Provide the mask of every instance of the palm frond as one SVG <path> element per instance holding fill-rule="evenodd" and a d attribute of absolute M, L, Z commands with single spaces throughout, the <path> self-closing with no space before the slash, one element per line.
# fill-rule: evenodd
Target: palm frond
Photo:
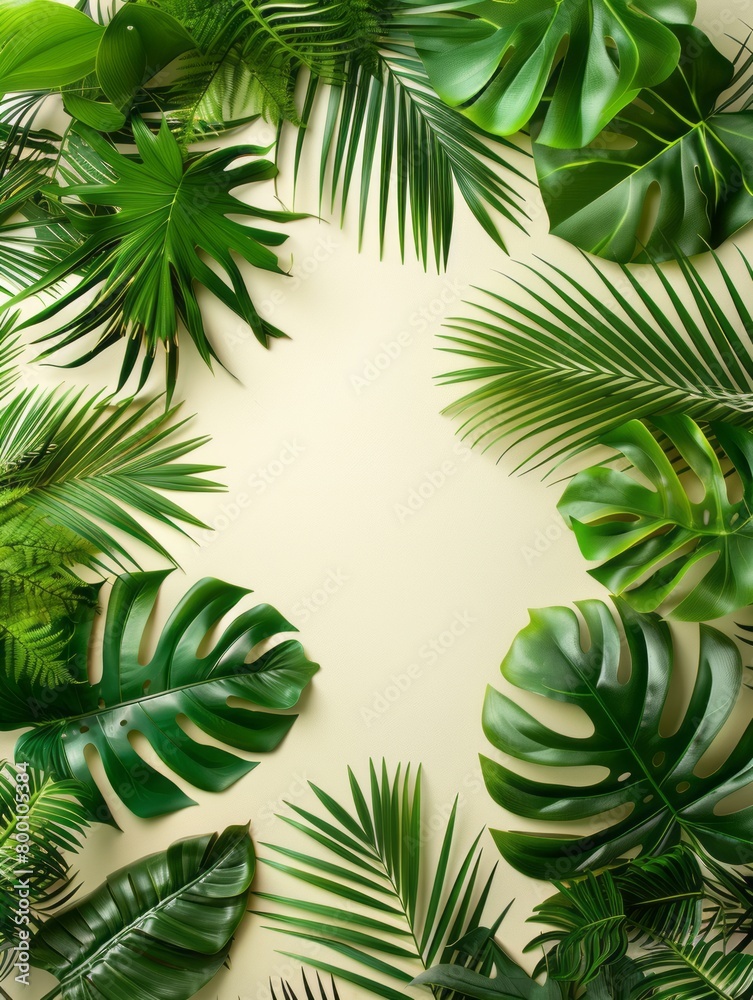
<path fill-rule="evenodd" d="M 17 393 L 0 411 L 0 490 L 21 489 L 26 507 L 78 536 L 116 564 L 135 563 L 117 537 L 125 534 L 170 560 L 167 550 L 127 508 L 182 532 L 181 523 L 201 527 L 204 523 L 163 495 L 161 491 L 193 492 L 221 490 L 218 484 L 199 476 L 218 467 L 180 462 L 181 458 L 206 442 L 207 437 L 183 438 L 179 433 L 187 421 L 175 419 L 179 407 L 163 410 L 157 398 L 136 405 L 127 400 L 114 404 L 109 398 L 71 390 L 40 391 L 33 389 Z"/>
<path fill-rule="evenodd" d="M 604 965 L 618 961 L 626 955 L 628 946 L 627 921 L 622 897 L 611 873 L 607 870 L 597 877 L 589 871 L 583 879 L 570 884 L 556 883 L 559 894 L 536 907 L 533 919 L 551 925 L 554 929 L 542 934 L 529 945 L 529 950 L 556 940 L 557 945 L 553 952 L 542 960 L 541 968 L 548 968 L 554 979 L 586 985 L 598 977 Z"/>
<path fill-rule="evenodd" d="M 429 84 L 425 69 L 396 13 L 395 0 L 375 0 L 370 6 L 378 28 L 364 38 L 358 51 L 342 60 L 341 82 L 329 87 L 319 76 L 310 75 L 302 107 L 294 157 L 294 173 L 298 176 L 313 111 L 323 93 L 327 96 L 326 120 L 320 158 L 320 202 L 326 199 L 333 212 L 337 203 L 344 218 L 352 186 L 359 187 L 359 240 L 363 239 L 372 187 L 378 197 L 379 247 L 383 250 L 391 201 L 395 205 L 400 249 L 404 256 L 409 215 L 414 252 L 426 267 L 431 249 L 437 268 L 446 265 L 453 228 L 455 185 L 478 222 L 500 248 L 506 246 L 493 216 L 494 212 L 524 231 L 525 203 L 515 186 L 527 181 L 513 161 L 522 151 L 512 142 L 491 136 L 442 103 Z M 391 192 L 393 172 L 396 178 L 396 192 Z"/>
<path fill-rule="evenodd" d="M 744 279 L 736 280 L 714 254 L 720 288 L 710 286 L 690 259 L 679 256 L 679 272 L 670 278 L 666 271 L 651 265 L 659 287 L 650 290 L 642 276 L 622 266 L 620 281 L 611 280 L 608 270 L 588 261 L 604 287 L 595 292 L 553 264 L 542 270 L 530 269 L 543 291 L 520 280 L 514 282 L 528 292 L 529 302 L 490 292 L 491 304 L 479 306 L 479 318 L 451 320 L 444 350 L 471 360 L 474 365 L 442 375 L 443 384 L 478 382 L 482 383 L 444 411 L 463 418 L 460 433 L 485 451 L 505 442 L 504 452 L 524 444 L 527 452 L 515 471 L 560 462 L 591 447 L 602 434 L 631 419 L 680 410 L 697 420 L 724 420 L 747 427 L 753 426 L 753 357 L 751 353 L 752 316 L 747 303 L 753 289 L 753 268 L 744 256 Z"/>
<path fill-rule="evenodd" d="M 636 967 L 645 974 L 645 983 L 635 994 L 636 1000 L 651 997 L 651 1000 L 676 1000 L 687 997 L 693 1000 L 749 1000 L 753 990 L 753 956 L 736 951 L 725 951 L 711 941 L 681 942 L 667 940 L 654 947 L 645 949 L 635 960 Z"/>
<path fill-rule="evenodd" d="M 270 988 L 271 1000 L 302 1000 L 305 996 L 305 1000 L 341 1000 L 334 978 L 330 976 L 329 992 L 327 992 L 320 976 L 316 974 L 316 992 L 308 980 L 305 971 L 301 969 L 303 994 L 297 992 L 288 980 L 279 980 L 279 995 L 270 979 Z"/>
<path fill-rule="evenodd" d="M 21 347 L 15 334 L 15 327 L 18 318 L 17 314 L 7 314 L 0 319 L 0 403 L 15 384 L 18 378 L 18 373 L 16 361 L 21 352 Z"/>
<path fill-rule="evenodd" d="M 328 858 L 265 843 L 281 860 L 265 858 L 267 866 L 329 894 L 334 903 L 322 903 L 260 891 L 256 897 L 288 910 L 260 913 L 274 923 L 274 928 L 294 938 L 316 944 L 361 967 L 364 973 L 314 957 L 284 952 L 287 956 L 390 1000 L 398 1000 L 416 973 L 438 962 L 452 962 L 458 954 L 459 939 L 479 927 L 494 873 L 479 885 L 480 854 L 477 837 L 456 868 L 451 864 L 457 809 L 456 800 L 446 826 L 438 858 L 427 862 L 422 853 L 421 770 L 413 782 L 409 768 L 398 767 L 392 780 L 383 761 L 380 772 L 370 763 L 369 790 L 365 793 L 349 768 L 353 812 L 311 783 L 311 787 L 324 809 L 324 816 L 292 805 L 296 817 L 283 817 L 287 823 L 327 850 Z M 435 871 L 428 894 L 422 888 L 422 871 Z"/>

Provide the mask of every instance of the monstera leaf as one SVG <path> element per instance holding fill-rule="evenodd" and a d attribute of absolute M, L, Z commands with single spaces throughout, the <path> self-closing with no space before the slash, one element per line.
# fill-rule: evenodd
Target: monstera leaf
<path fill-rule="evenodd" d="M 749 154 L 753 131 L 753 111 L 723 112 L 718 99 L 733 81 L 734 66 L 710 44 L 702 32 L 689 26 L 675 29 L 684 50 L 680 65 L 662 85 L 641 92 L 640 100 L 620 112 L 597 140 L 576 151 L 560 151 L 536 142 L 534 148 L 536 167 L 553 233 L 587 251 L 621 262 L 670 259 L 680 251 L 689 256 L 719 245 L 753 218 L 753 168 Z M 658 200 L 648 233 L 643 227 L 655 188 Z"/>
<path fill-rule="evenodd" d="M 677 601 L 671 616 L 683 620 L 704 621 L 720 617 L 753 603 L 753 437 L 749 431 L 726 424 L 711 424 L 712 431 L 734 465 L 742 488 L 742 498 L 730 501 L 726 475 L 711 443 L 697 424 L 688 417 L 680 414 L 652 418 L 652 422 L 667 439 L 703 487 L 702 497 L 694 501 L 689 494 L 687 477 L 678 475 L 670 459 L 646 425 L 634 419 L 604 436 L 601 442 L 627 457 L 648 483 L 639 482 L 633 473 L 598 465 L 581 472 L 569 483 L 558 508 L 572 527 L 585 558 L 603 563 L 590 574 L 640 611 L 654 611 L 671 597 Z M 695 580 L 682 590 L 691 569 Z"/>
<path fill-rule="evenodd" d="M 217 973 L 227 959 L 233 936 L 244 915 L 255 868 L 255 852 L 246 827 L 234 826 L 217 835 L 194 837 L 176 842 L 166 850 L 141 859 L 109 876 L 99 888 L 74 906 L 46 922 L 32 942 L 33 964 L 57 977 L 59 985 L 48 997 L 62 996 L 66 1000 L 90 1000 L 130 996 L 142 1000 L 188 1000 Z"/>
<path fill-rule="evenodd" d="M 161 815 L 194 803 L 170 780 L 143 761 L 130 742 L 133 735 L 140 732 L 168 768 L 201 789 L 216 791 L 226 788 L 255 767 L 257 763 L 195 740 L 178 721 L 184 716 L 206 734 L 236 748 L 257 753 L 275 749 L 297 718 L 228 705 L 229 698 L 239 698 L 265 709 L 291 709 L 318 667 L 306 658 L 299 643 L 288 639 L 249 663 L 246 658 L 261 643 L 294 628 L 273 608 L 262 604 L 237 616 L 206 653 L 201 648 L 211 628 L 249 592 L 208 577 L 194 586 L 178 604 L 164 628 L 150 660 L 143 665 L 138 655 L 160 586 L 170 570 L 121 576 L 116 580 L 107 608 L 102 651 L 102 677 L 94 684 L 76 683 L 54 690 L 42 700 L 22 686 L 14 693 L 8 684 L 3 687 L 3 730 L 34 724 L 17 742 L 16 756 L 61 778 L 76 777 L 91 790 L 96 820 L 115 822 L 92 776 L 86 757 L 87 746 L 96 748 L 106 774 L 119 798 L 139 817 Z M 68 671 L 79 680 L 84 678 L 92 615 L 85 612 L 69 643 Z"/>
<path fill-rule="evenodd" d="M 85 265 L 86 276 L 35 315 L 26 324 L 46 322 L 93 287 L 98 289 L 93 308 L 80 309 L 76 316 L 41 338 L 70 344 L 98 329 L 99 341 L 76 365 L 118 342 L 125 344 L 119 386 L 127 380 L 142 353 L 140 384 L 146 379 L 159 348 L 164 350 L 168 396 L 172 393 L 177 375 L 178 328 L 182 321 L 206 364 L 216 357 L 206 332 L 196 289 L 200 284 L 246 322 L 263 345 L 284 333 L 259 317 L 234 256 L 262 270 L 283 273 L 273 249 L 288 238 L 282 233 L 240 223 L 230 215 L 276 222 L 305 218 L 303 214 L 257 208 L 229 194 L 236 187 L 273 178 L 278 170 L 271 161 L 258 158 L 268 150 L 250 144 L 184 157 L 165 119 L 156 135 L 137 116 L 131 123 L 140 159 L 122 154 L 95 131 L 81 124 L 67 146 L 72 160 L 62 172 L 73 182 L 47 189 L 81 237 L 80 245 L 6 304 L 4 308 L 59 284 L 63 279 L 77 276 Z M 216 262 L 230 283 L 206 263 L 201 250 Z M 254 158 L 235 166 L 240 157 Z M 54 353 L 60 342 L 42 356 Z"/>
<path fill-rule="evenodd" d="M 480 0 L 448 0 L 429 9 L 457 15 L 452 19 L 421 14 L 410 25 L 433 87 L 449 106 L 460 109 L 483 129 L 498 135 L 509 135 L 526 126 L 543 97 L 548 80 L 556 75 L 538 141 L 565 149 L 581 146 L 593 140 L 603 127 L 643 89 L 664 81 L 678 64 L 680 44 L 667 25 L 693 22 L 696 0 Z"/>
<path fill-rule="evenodd" d="M 548 821 L 588 821 L 588 834 L 492 832 L 506 861 L 530 877 L 557 880 L 611 863 L 633 850 L 639 856 L 660 854 L 686 838 L 722 862 L 740 864 L 753 858 L 753 806 L 717 815 L 719 803 L 753 781 L 753 722 L 726 758 L 712 773 L 696 774 L 697 766 L 733 710 L 742 681 L 742 661 L 734 642 L 708 626 L 701 626 L 698 673 L 684 718 L 671 734 L 659 729 L 673 674 L 673 645 L 668 625 L 655 615 L 639 615 L 622 601 L 616 601 L 631 659 L 629 679 L 621 680 L 621 635 L 605 604 L 591 600 L 577 604 L 587 627 L 587 641 L 581 639 L 581 623 L 573 610 L 561 606 L 532 612 L 529 625 L 520 632 L 500 668 L 506 680 L 525 691 L 580 708 L 594 726 L 590 736 L 569 735 L 551 727 L 491 687 L 485 698 L 483 721 L 485 733 L 495 747 L 519 761 L 561 768 L 599 767 L 600 776 L 558 783 L 525 777 L 492 760 L 482 757 L 483 774 L 491 796 L 516 816 Z"/>

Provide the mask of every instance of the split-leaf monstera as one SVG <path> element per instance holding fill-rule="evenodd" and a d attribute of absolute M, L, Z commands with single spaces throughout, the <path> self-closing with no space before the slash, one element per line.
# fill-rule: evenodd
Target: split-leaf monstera
<path fill-rule="evenodd" d="M 706 775 L 695 770 L 733 710 L 743 681 L 739 650 L 731 640 L 709 626 L 701 626 L 698 671 L 687 709 L 675 731 L 665 735 L 660 726 L 675 668 L 673 641 L 667 624 L 655 615 L 640 615 L 622 601 L 616 602 L 630 655 L 630 678 L 621 680 L 621 634 L 606 604 L 591 600 L 577 603 L 589 635 L 584 645 L 579 618 L 570 608 L 554 607 L 532 612 L 530 623 L 518 634 L 500 669 L 505 679 L 522 690 L 582 709 L 594 727 L 590 736 L 570 735 L 553 729 L 494 688 L 487 689 L 483 716 L 484 732 L 495 747 L 518 761 L 552 767 L 600 767 L 602 776 L 578 783 L 540 781 L 517 774 L 500 764 L 483 756 L 482 765 L 487 788 L 497 802 L 515 815 L 532 819 L 567 822 L 589 820 L 589 833 L 582 835 L 493 831 L 496 843 L 507 861 L 530 877 L 558 879 L 610 864 L 636 848 L 640 856 L 660 853 L 685 839 L 722 862 L 740 864 L 753 859 L 753 806 L 717 815 L 717 805 L 753 781 L 753 723 L 749 726 L 721 765 Z"/>
<path fill-rule="evenodd" d="M 727 476 L 710 440 L 689 416 L 678 414 L 651 418 L 657 430 L 662 433 L 703 488 L 699 500 L 691 499 L 687 477 L 680 476 L 650 428 L 640 421 L 631 421 L 602 437 L 602 443 L 628 458 L 633 468 L 647 479 L 647 486 L 629 472 L 598 464 L 576 475 L 564 493 L 558 508 L 572 527 L 584 557 L 602 564 L 590 574 L 641 612 L 654 611 L 672 598 L 676 603 L 671 616 L 681 620 L 704 621 L 720 617 L 753 603 L 753 436 L 750 431 L 727 424 L 712 423 L 711 430 L 733 464 L 743 491 L 740 499 L 730 500 Z M 690 572 L 703 575 L 686 585 Z"/>
<path fill-rule="evenodd" d="M 229 705 L 230 698 L 239 698 L 265 709 L 286 710 L 294 706 L 318 667 L 307 659 L 299 642 L 286 639 L 249 663 L 247 659 L 259 644 L 295 629 L 275 609 L 263 604 L 242 613 L 229 624 L 206 654 L 200 649 L 214 625 L 249 592 L 209 577 L 197 583 L 181 600 L 166 623 L 149 662 L 142 664 L 138 652 L 162 582 L 170 570 L 119 576 L 108 603 L 103 642 L 101 679 L 94 684 L 76 683 L 50 691 L 47 698 L 22 683 L 2 686 L 4 730 L 33 725 L 17 742 L 16 755 L 60 778 L 77 778 L 91 791 L 94 817 L 102 822 L 115 822 L 85 759 L 87 747 L 94 746 L 115 792 L 136 815 L 149 818 L 194 804 L 175 784 L 144 761 L 131 744 L 132 735 L 140 732 L 168 768 L 199 788 L 219 792 L 256 767 L 257 762 L 246 760 L 219 748 L 197 742 L 179 723 L 183 716 L 209 736 L 241 750 L 257 753 L 275 749 L 297 717 Z M 68 671 L 80 682 L 85 678 L 92 612 L 85 609 L 69 643 Z"/>
<path fill-rule="evenodd" d="M 564 149 L 582 146 L 594 139 L 604 126 L 643 89 L 664 81 L 678 64 L 680 45 L 667 25 L 690 23 L 695 15 L 695 0 L 505 0 L 445 0 L 429 10 L 458 14 L 449 24 L 446 16 L 430 18 L 424 13 L 411 25 L 432 85 L 449 106 L 460 109 L 479 126 L 497 135 L 510 135 L 526 126 L 542 100 L 549 80 L 554 77 L 551 98 L 545 102 L 545 120 L 538 141 Z M 411 1 L 423 7 L 422 0 Z"/>
<path fill-rule="evenodd" d="M 167 850 L 145 857 L 110 875 L 104 883 L 82 901 L 46 922 L 32 942 L 31 952 L 34 965 L 53 974 L 60 984 L 47 995 L 48 1000 L 61 995 L 65 1000 L 93 1000 L 104 997 L 137 997 L 141 1000 L 190 1000 L 219 970 L 226 961 L 234 933 L 243 918 L 255 869 L 255 853 L 247 827 L 233 826 L 218 835 L 193 837 L 173 843 Z"/>
<path fill-rule="evenodd" d="M 558 150 L 542 144 L 543 131 L 534 145 L 535 163 L 553 233 L 587 251 L 620 262 L 673 259 L 680 251 L 689 256 L 720 245 L 753 218 L 753 169 L 749 154 L 753 132 L 753 110 L 725 111 L 720 97 L 733 81 L 734 67 L 696 27 L 676 27 L 684 52 L 679 66 L 663 84 L 641 92 L 640 99 L 618 114 L 597 140 L 577 150 Z M 650 227 L 645 231 L 647 211 L 651 206 Z M 651 204 L 655 192 L 659 206 Z"/>
<path fill-rule="evenodd" d="M 267 347 L 270 338 L 285 336 L 281 330 L 258 315 L 234 255 L 263 270 L 283 274 L 276 255 L 270 248 L 286 241 L 285 234 L 239 223 L 228 216 L 237 215 L 279 223 L 306 217 L 302 214 L 257 208 L 229 194 L 235 187 L 272 178 L 278 173 L 273 162 L 258 158 L 268 150 L 248 144 L 185 157 L 165 120 L 155 135 L 140 118 L 133 118 L 132 126 L 140 160 L 124 155 L 91 128 L 77 125 L 80 139 L 72 184 L 48 188 L 82 238 L 81 244 L 11 300 L 4 309 L 84 271 L 85 275 L 76 285 L 33 316 L 29 323 L 45 323 L 91 288 L 99 288 L 93 306 L 41 339 L 59 341 L 44 356 L 100 328 L 98 342 L 75 364 L 79 364 L 117 342 L 125 343 L 118 389 L 128 378 L 144 348 L 139 385 L 144 383 L 159 347 L 165 350 L 168 399 L 177 377 L 179 320 L 186 327 L 203 360 L 209 365 L 216 355 L 206 333 L 196 287 L 201 284 L 250 326 L 258 340 Z M 205 251 L 229 277 L 229 284 L 207 264 L 200 252 Z M 254 157 L 240 166 L 230 166 L 242 157 Z"/>

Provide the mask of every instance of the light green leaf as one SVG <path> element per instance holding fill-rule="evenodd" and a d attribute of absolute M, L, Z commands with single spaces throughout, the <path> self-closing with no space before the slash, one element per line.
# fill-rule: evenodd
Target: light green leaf
<path fill-rule="evenodd" d="M 717 110 L 720 97 L 733 81 L 734 67 L 697 28 L 676 26 L 675 30 L 683 49 L 680 66 L 664 83 L 642 92 L 638 101 L 624 109 L 592 144 L 576 150 L 557 150 L 535 142 L 534 155 L 541 189 L 553 233 L 591 253 L 622 262 L 673 259 L 681 252 L 690 256 L 720 245 L 753 218 L 753 168 L 749 154 L 753 133 L 753 110 L 734 112 Z"/>
<path fill-rule="evenodd" d="M 94 69 L 96 54 L 104 28 L 80 11 L 54 0 L 24 0 L 24 2 L 7 2 L 0 4 L 0 93 L 15 91 L 57 88 L 81 79 Z"/>
<path fill-rule="evenodd" d="M 731 481 L 709 438 L 690 417 L 676 414 L 651 419 L 655 432 L 640 421 L 632 421 L 603 436 L 602 443 L 627 458 L 641 477 L 603 465 L 592 466 L 570 481 L 558 508 L 573 529 L 583 556 L 602 564 L 590 574 L 639 611 L 654 611 L 671 601 L 671 616 L 680 620 L 705 621 L 739 610 L 753 601 L 753 435 L 747 430 L 716 422 L 709 427 L 728 457 L 735 474 Z M 702 488 L 702 496 L 692 499 L 688 477 L 679 475 L 664 450 L 675 450 Z M 735 480 L 743 490 L 740 499 L 732 501 L 728 490 Z"/>
<path fill-rule="evenodd" d="M 566 150 L 586 144 L 643 89 L 663 82 L 677 65 L 681 48 L 667 25 L 691 23 L 697 10 L 695 0 L 483 0 L 445 0 L 426 6 L 426 0 L 410 0 L 417 8 L 410 25 L 433 87 L 450 107 L 459 109 L 486 131 L 499 135 L 510 135 L 525 127 L 542 100 L 548 81 L 554 78 L 539 141 Z"/>

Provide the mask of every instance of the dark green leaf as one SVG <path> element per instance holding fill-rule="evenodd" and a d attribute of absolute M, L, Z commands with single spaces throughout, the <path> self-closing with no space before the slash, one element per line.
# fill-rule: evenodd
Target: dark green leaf
<path fill-rule="evenodd" d="M 519 870 L 535 878 L 559 879 L 613 862 L 635 849 L 640 856 L 659 854 L 687 838 L 721 861 L 738 864 L 753 859 L 753 806 L 722 814 L 716 807 L 753 780 L 753 723 L 749 726 L 721 765 L 708 774 L 697 774 L 697 765 L 732 713 L 742 684 L 742 663 L 735 643 L 707 625 L 701 627 L 698 671 L 686 712 L 672 733 L 660 726 L 674 671 L 674 647 L 668 625 L 656 616 L 638 614 L 622 601 L 617 602 L 630 656 L 630 679 L 620 679 L 621 636 L 607 606 L 596 600 L 577 604 L 587 627 L 587 649 L 581 636 L 581 622 L 569 608 L 552 608 L 531 612 L 531 623 L 519 633 L 501 667 L 504 678 L 517 687 L 557 702 L 579 706 L 594 726 L 590 736 L 572 736 L 553 729 L 504 695 L 488 688 L 484 709 L 484 731 L 495 747 L 519 761 L 565 768 L 596 766 L 599 775 L 579 783 L 540 781 L 519 775 L 497 762 L 481 758 L 488 791 L 499 804 L 517 816 L 552 822 L 589 821 L 594 832 L 584 835 L 493 831 L 502 855 Z"/>
<path fill-rule="evenodd" d="M 56 690 L 46 701 L 6 708 L 0 729 L 32 724 L 33 728 L 18 739 L 17 755 L 61 777 L 76 777 L 90 788 L 97 820 L 111 822 L 113 818 L 92 776 L 86 757 L 87 747 L 95 747 L 116 794 L 137 816 L 157 816 L 193 804 L 179 787 L 144 761 L 131 746 L 132 733 L 141 733 L 168 768 L 198 787 L 216 792 L 230 786 L 258 764 L 196 740 L 179 725 L 183 715 L 204 733 L 233 747 L 253 753 L 272 751 L 284 737 L 297 717 L 230 705 L 232 697 L 275 711 L 293 707 L 318 667 L 306 658 L 299 643 L 288 639 L 247 663 L 248 656 L 264 641 L 295 629 L 270 606 L 261 604 L 232 620 L 206 654 L 198 652 L 211 628 L 249 592 L 208 577 L 194 586 L 178 604 L 163 629 L 151 659 L 143 665 L 139 658 L 140 645 L 166 571 L 122 576 L 116 579 L 107 608 L 103 643 L 101 680 L 93 684 L 75 684 Z M 76 679 L 86 678 L 86 649 L 91 626 L 91 619 L 83 621 L 71 644 L 69 670 Z"/>

